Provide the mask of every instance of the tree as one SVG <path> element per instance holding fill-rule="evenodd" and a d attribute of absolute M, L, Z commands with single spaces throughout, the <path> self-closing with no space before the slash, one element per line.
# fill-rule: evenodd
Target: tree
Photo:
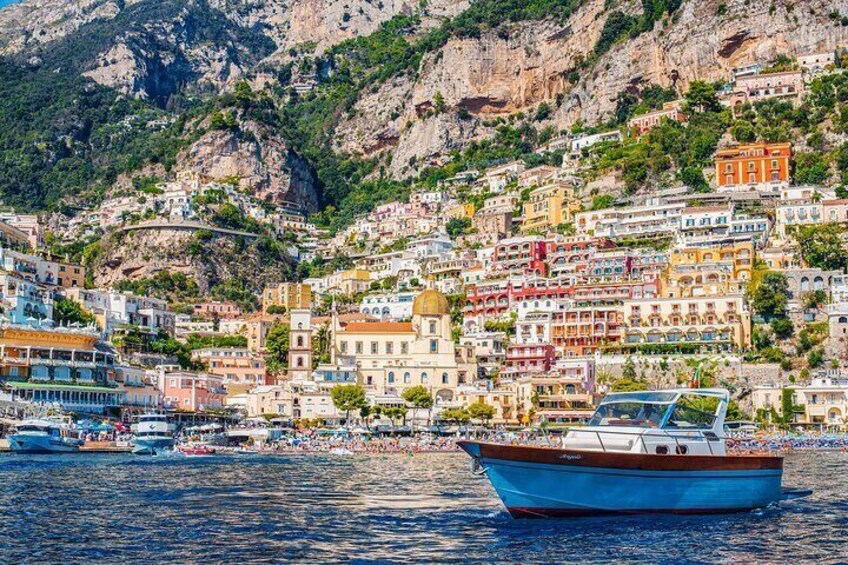
<path fill-rule="evenodd" d="M 816 310 L 828 302 L 828 295 L 826 291 L 820 289 L 818 290 L 810 291 L 802 295 L 802 299 L 803 307 L 808 310 Z"/>
<path fill-rule="evenodd" d="M 483 402 L 477 402 L 466 407 L 470 418 L 479 420 L 488 426 L 488 421 L 494 417 L 495 413 L 495 408 Z"/>
<path fill-rule="evenodd" d="M 441 92 L 437 91 L 434 97 L 434 106 L 436 113 L 441 113 L 445 110 L 446 106 L 445 100 Z"/>
<path fill-rule="evenodd" d="M 407 408 L 404 406 L 391 406 L 383 408 L 383 414 L 387 417 L 391 419 L 393 423 L 398 419 L 401 418 L 405 419 L 407 412 Z"/>
<path fill-rule="evenodd" d="M 345 418 L 346 424 L 350 419 L 350 411 L 359 410 L 367 406 L 367 401 L 364 388 L 359 385 L 353 384 L 347 385 L 337 385 L 330 390 L 331 398 L 336 409 L 344 411 L 346 415 Z"/>
<path fill-rule="evenodd" d="M 808 353 L 807 358 L 808 363 L 811 368 L 816 368 L 821 367 L 824 363 L 824 353 L 822 349 L 813 349 Z"/>
<path fill-rule="evenodd" d="M 695 80 L 690 83 L 689 89 L 685 95 L 686 100 L 690 109 L 696 109 L 700 112 L 720 110 L 720 105 L 714 85 L 705 81 Z"/>
<path fill-rule="evenodd" d="M 770 271 L 764 274 L 759 284 L 755 287 L 751 293 L 751 303 L 755 311 L 768 321 L 776 317 L 781 318 L 786 316 L 789 289 L 786 276 L 782 273 Z"/>
<path fill-rule="evenodd" d="M 83 309 L 78 303 L 70 299 L 62 297 L 58 297 L 54 302 L 53 314 L 53 318 L 56 323 L 60 325 L 76 323 L 82 325 L 87 325 L 95 323 L 95 317 L 91 314 Z"/>
<path fill-rule="evenodd" d="M 402 398 L 408 403 L 417 408 L 428 409 L 428 426 L 430 422 L 430 412 L 434 402 L 434 400 L 429 390 L 424 385 L 417 385 L 405 390 L 402 394 Z"/>
<path fill-rule="evenodd" d="M 633 380 L 635 380 L 638 378 L 636 370 L 635 363 L 632 357 L 628 356 L 625 361 L 622 367 L 622 378 Z"/>
<path fill-rule="evenodd" d="M 452 218 L 448 220 L 445 227 L 447 234 L 453 239 L 464 233 L 471 225 L 471 219 L 462 217 L 464 218 Z"/>
<path fill-rule="evenodd" d="M 288 355 L 290 343 L 290 329 L 288 325 L 279 323 L 273 326 L 269 331 L 266 338 L 266 351 L 267 349 L 266 363 L 268 370 L 273 373 L 280 373 L 288 366 Z"/>
<path fill-rule="evenodd" d="M 266 310 L 267 313 L 273 315 L 280 315 L 285 314 L 287 310 L 285 306 L 279 305 L 270 305 Z"/>
<path fill-rule="evenodd" d="M 463 408 L 459 408 L 457 409 L 444 409 L 439 415 L 439 419 L 445 421 L 452 422 L 458 425 L 467 423 L 471 418 L 467 410 Z"/>
<path fill-rule="evenodd" d="M 843 230 L 837 223 L 805 226 L 796 236 L 803 259 L 812 267 L 827 270 L 844 270 L 848 264 L 848 257 L 842 240 Z"/>
<path fill-rule="evenodd" d="M 780 339 L 787 339 L 793 336 L 794 330 L 794 326 L 792 322 L 789 318 L 776 318 L 770 321 L 771 328 L 775 336 Z"/>

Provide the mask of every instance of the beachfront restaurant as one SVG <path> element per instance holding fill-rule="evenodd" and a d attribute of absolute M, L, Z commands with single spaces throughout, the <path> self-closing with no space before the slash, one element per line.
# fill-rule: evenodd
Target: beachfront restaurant
<path fill-rule="evenodd" d="M 78 413 L 95 414 L 106 414 L 110 408 L 116 408 L 120 406 L 123 393 L 122 389 L 102 386 L 79 385 L 31 382 L 21 382 L 12 381 L 5 383 L 14 400 L 45 405 L 56 404 L 66 410 Z"/>

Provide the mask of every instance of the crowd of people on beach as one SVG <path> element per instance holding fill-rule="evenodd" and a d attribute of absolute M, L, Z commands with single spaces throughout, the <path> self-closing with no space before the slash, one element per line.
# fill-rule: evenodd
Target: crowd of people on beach
<path fill-rule="evenodd" d="M 767 434 L 738 438 L 728 438 L 727 443 L 729 451 L 754 451 L 783 452 L 801 450 L 848 450 L 848 434 L 817 434 L 813 433 L 795 434 Z"/>

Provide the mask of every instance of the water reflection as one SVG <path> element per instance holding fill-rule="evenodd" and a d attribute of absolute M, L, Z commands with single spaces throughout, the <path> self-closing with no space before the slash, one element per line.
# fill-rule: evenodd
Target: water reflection
<path fill-rule="evenodd" d="M 690 562 L 771 562 L 788 560 L 835 562 L 848 553 L 848 541 L 843 534 L 848 514 L 845 481 L 848 459 L 848 453 L 792 454 L 787 460 L 786 485 L 815 489 L 812 496 L 758 512 L 720 516 L 651 516 L 550 521 L 514 521 L 505 514 L 486 480 L 469 473 L 466 457 L 456 454 L 372 457 L 323 455 L 194 459 L 117 456 L 0 456 L 0 563 L 230 563 L 417 562 Z"/>

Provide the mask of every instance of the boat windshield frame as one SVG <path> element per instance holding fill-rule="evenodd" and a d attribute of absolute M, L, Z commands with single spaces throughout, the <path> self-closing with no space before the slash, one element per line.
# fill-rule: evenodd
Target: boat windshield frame
<path fill-rule="evenodd" d="M 606 396 L 600 403 L 588 423 L 586 427 L 633 427 L 682 431 L 701 431 L 713 429 L 723 409 L 729 401 L 729 395 L 726 391 L 718 389 L 682 389 L 670 391 L 643 391 L 612 393 Z M 690 397 L 714 398 L 718 399 L 718 404 L 713 412 L 701 410 L 690 404 L 687 409 L 701 416 L 702 420 L 691 425 L 671 424 L 673 416 L 679 407 L 683 407 Z M 623 414 L 616 412 L 616 405 L 635 405 Z M 647 410 L 646 406 L 653 407 Z M 627 416 L 625 418 L 615 416 Z"/>

